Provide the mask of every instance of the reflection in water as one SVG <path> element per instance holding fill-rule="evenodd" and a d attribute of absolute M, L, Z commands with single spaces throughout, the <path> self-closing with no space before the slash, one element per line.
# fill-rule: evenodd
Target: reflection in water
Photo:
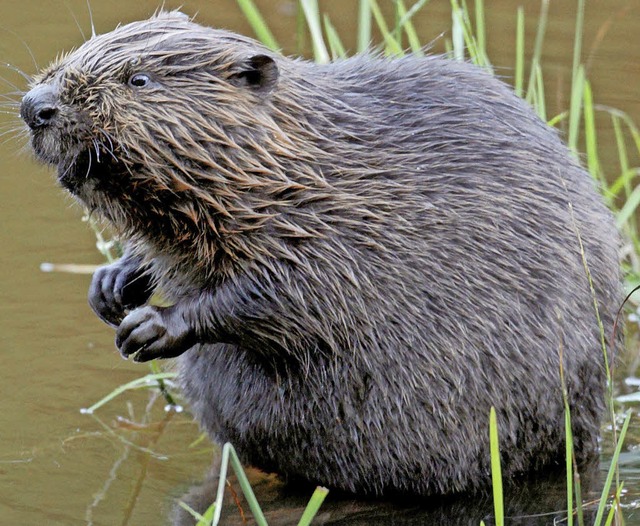
<path fill-rule="evenodd" d="M 350 526 L 410 526 L 427 525 L 478 526 L 482 520 L 488 526 L 495 524 L 492 498 L 490 494 L 475 496 L 463 496 L 452 498 L 432 498 L 418 502 L 414 499 L 401 502 L 387 502 L 358 500 L 345 496 L 337 496 L 330 492 L 314 521 L 313 525 Z M 505 489 L 505 516 L 509 526 L 525 526 L 546 525 L 567 522 L 566 477 L 561 473 L 521 481 L 509 489 Z M 289 526 L 298 522 L 314 488 L 293 488 L 284 484 L 275 475 L 267 475 L 254 470 L 248 470 L 249 479 L 270 526 Z M 239 486 L 231 476 L 226 491 L 221 523 L 229 526 L 253 524 L 248 506 L 240 494 Z M 204 482 L 190 489 L 188 493 L 178 499 L 203 514 L 215 497 L 218 485 L 218 471 L 215 467 Z M 597 462 L 593 462 L 581 474 L 583 500 L 596 502 L 599 476 Z M 194 518 L 177 504 L 173 510 L 172 525 L 177 526 L 193 526 Z M 584 510 L 584 524 L 592 524 L 595 517 L 594 505 Z"/>

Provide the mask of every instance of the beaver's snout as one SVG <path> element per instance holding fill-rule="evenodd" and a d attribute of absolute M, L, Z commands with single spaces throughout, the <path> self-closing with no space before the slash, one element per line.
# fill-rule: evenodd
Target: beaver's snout
<path fill-rule="evenodd" d="M 52 86 L 45 84 L 40 84 L 33 88 L 23 97 L 20 110 L 20 115 L 29 127 L 34 130 L 48 126 L 53 122 L 58 112 L 57 106 L 58 100 L 56 91 Z"/>

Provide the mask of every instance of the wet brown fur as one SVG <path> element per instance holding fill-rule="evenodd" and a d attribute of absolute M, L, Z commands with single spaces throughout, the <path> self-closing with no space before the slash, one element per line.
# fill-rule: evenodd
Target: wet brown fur
<path fill-rule="evenodd" d="M 483 488 L 489 480 L 488 417 L 491 405 L 497 408 L 505 477 L 562 464 L 564 445 L 563 405 L 559 369 L 562 356 L 579 460 L 596 452 L 605 378 L 600 334 L 578 241 L 581 234 L 603 324 L 609 328 L 620 297 L 617 237 L 612 219 L 594 190 L 591 179 L 556 136 L 508 87 L 476 67 L 435 57 L 394 59 L 362 56 L 322 66 L 282 57 L 245 37 L 196 25 L 179 14 L 164 13 L 91 39 L 42 73 L 35 84 L 54 86 L 59 100 L 57 124 L 32 140 L 40 159 L 58 166 L 61 183 L 119 231 L 132 254 L 143 259 L 155 281 L 177 306 L 173 310 L 196 335 L 196 345 L 178 358 L 184 390 L 196 415 L 216 441 L 232 441 L 244 459 L 262 468 L 344 490 L 368 494 L 394 493 L 441 494 Z M 137 91 L 126 83 L 137 70 L 150 74 L 155 85 Z"/>

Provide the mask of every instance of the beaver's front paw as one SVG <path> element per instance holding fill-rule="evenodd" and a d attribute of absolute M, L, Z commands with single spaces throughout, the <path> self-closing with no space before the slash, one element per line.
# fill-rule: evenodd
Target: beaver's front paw
<path fill-rule="evenodd" d="M 133 361 L 142 362 L 157 358 L 169 358 L 178 356 L 193 346 L 196 342 L 195 331 L 187 325 L 182 314 L 177 306 L 163 308 L 163 307 L 148 306 L 134 310 L 124 318 L 117 331 L 116 340 L 116 345 L 123 357 L 133 356 Z"/>
<path fill-rule="evenodd" d="M 126 310 L 143 305 L 149 300 L 153 290 L 150 278 L 136 258 L 123 258 L 116 263 L 98 268 L 93 275 L 88 297 L 90 306 L 101 319 L 113 327 L 117 327 L 126 314 Z"/>

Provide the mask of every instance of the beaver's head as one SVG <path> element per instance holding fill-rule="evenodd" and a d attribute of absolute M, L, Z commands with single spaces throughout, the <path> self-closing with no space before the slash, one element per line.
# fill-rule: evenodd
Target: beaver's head
<path fill-rule="evenodd" d="M 197 225 L 219 238 L 244 229 L 251 229 L 272 214 L 266 205 L 277 197 L 260 192 L 260 187 L 273 186 L 274 191 L 286 192 L 292 183 L 273 157 L 274 149 L 283 155 L 291 145 L 274 121 L 273 92 L 278 83 L 277 57 L 254 41 L 228 32 L 198 26 L 181 13 L 161 13 L 148 20 L 125 25 L 107 34 L 94 37 L 38 75 L 22 102 L 21 115 L 29 127 L 33 149 L 40 160 L 57 168 L 59 182 L 89 207 L 124 231 L 170 230 L 174 237 Z"/>

